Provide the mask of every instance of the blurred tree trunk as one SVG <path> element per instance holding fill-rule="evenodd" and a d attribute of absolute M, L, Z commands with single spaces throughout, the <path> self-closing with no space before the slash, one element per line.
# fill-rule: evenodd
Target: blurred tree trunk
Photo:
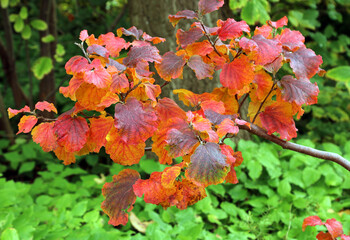
<path fill-rule="evenodd" d="M 56 37 L 54 41 L 48 43 L 40 42 L 40 53 L 41 57 L 50 57 L 52 60 L 54 66 L 55 62 L 55 58 L 54 57 L 56 49 L 57 39 L 57 33 L 56 26 L 57 22 L 56 17 L 56 0 L 42 0 L 40 7 L 40 19 L 46 22 L 49 27 L 45 30 L 40 32 L 40 38 L 44 37 L 50 34 Z M 49 101 L 47 102 L 55 103 L 55 82 L 54 67 L 51 72 L 44 76 L 44 77 L 40 82 L 40 92 L 39 99 Z"/>

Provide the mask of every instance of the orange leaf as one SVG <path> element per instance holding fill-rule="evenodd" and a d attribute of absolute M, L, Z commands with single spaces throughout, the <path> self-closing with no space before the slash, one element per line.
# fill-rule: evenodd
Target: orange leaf
<path fill-rule="evenodd" d="M 264 111 L 260 115 L 261 122 L 263 127 L 268 130 L 268 134 L 272 135 L 271 134 L 275 132 L 279 132 L 281 139 L 285 139 L 288 141 L 293 138 L 297 136 L 297 130 L 293 118 L 293 114 L 292 105 L 288 103 L 284 102 L 276 102 L 271 105 L 266 107 Z"/>
<path fill-rule="evenodd" d="M 275 28 L 277 29 L 287 25 L 288 23 L 288 18 L 285 16 L 283 17 L 277 21 L 275 22 L 270 20 L 268 21 L 269 25 L 270 25 Z"/>
<path fill-rule="evenodd" d="M 107 137 L 107 141 L 105 145 L 106 153 L 110 155 L 111 159 L 115 162 L 122 165 L 131 165 L 139 163 L 139 162 L 145 151 L 144 150 L 145 146 L 146 146 L 144 142 L 138 142 L 136 145 L 125 142 L 120 136 L 119 137 L 118 130 L 115 128 L 113 126 Z"/>
<path fill-rule="evenodd" d="M 30 115 L 32 116 L 23 116 L 20 120 L 19 124 L 18 125 L 19 130 L 16 134 L 16 135 L 22 132 L 25 133 L 29 133 L 35 125 L 37 123 L 38 119 L 34 116 Z"/>
<path fill-rule="evenodd" d="M 140 102 L 135 98 L 128 98 L 126 104 L 116 104 L 115 109 L 115 126 L 118 130 L 118 134 L 120 135 L 121 139 L 127 143 L 131 143 L 135 144 L 141 142 L 143 142 L 150 137 L 151 137 L 156 130 L 158 125 L 157 117 L 153 109 L 149 108 L 144 108 L 141 102 Z"/>
<path fill-rule="evenodd" d="M 208 40 L 207 40 L 200 42 L 196 42 L 187 46 L 186 49 L 186 51 L 189 57 L 196 55 L 205 56 L 211 53 L 214 49 L 211 44 L 210 44 Z"/>
<path fill-rule="evenodd" d="M 253 82 L 254 83 L 257 85 L 257 89 L 251 94 L 250 95 L 252 101 L 257 102 L 262 102 L 269 92 L 270 91 L 273 84 L 272 77 L 267 73 L 263 70 L 261 70 L 257 72 L 256 71 Z"/>
<path fill-rule="evenodd" d="M 181 167 L 177 166 L 172 166 L 174 167 L 169 167 L 165 168 L 162 174 L 161 179 L 162 186 L 166 188 L 170 188 L 174 186 L 174 183 L 176 179 L 179 175 L 181 171 Z"/>
<path fill-rule="evenodd" d="M 72 78 L 69 82 L 69 86 L 65 87 L 61 87 L 59 88 L 59 92 L 65 96 L 67 98 L 69 97 L 71 100 L 76 101 L 76 96 L 75 94 L 76 92 L 83 83 L 84 83 L 83 74 L 77 74 L 72 77 Z"/>
<path fill-rule="evenodd" d="M 234 134 L 236 135 L 239 131 L 239 127 L 235 125 L 235 124 L 231 119 L 227 118 L 223 120 L 218 127 L 217 132 L 218 136 L 221 137 L 225 136 L 228 133 Z"/>
<path fill-rule="evenodd" d="M 188 90 L 184 89 L 177 89 L 173 90 L 173 92 L 174 94 L 178 94 L 179 100 L 180 100 L 187 106 L 196 106 L 199 104 L 200 100 L 200 99 L 199 95 L 192 92 Z"/>
<path fill-rule="evenodd" d="M 212 93 L 215 97 L 214 101 L 215 100 L 219 102 L 223 102 L 224 104 L 225 110 L 224 114 L 236 114 L 238 110 L 239 105 L 237 100 L 235 98 L 235 90 L 230 89 L 223 87 L 219 88 L 215 88 Z"/>
<path fill-rule="evenodd" d="M 243 55 L 239 58 L 234 59 L 231 63 L 228 63 L 224 65 L 221 73 L 220 74 L 220 81 L 223 86 L 237 91 L 243 89 L 243 87 L 252 82 L 254 78 L 254 71 L 252 66 L 250 63 L 249 58 L 244 55 Z"/>
<path fill-rule="evenodd" d="M 177 117 L 183 119 L 187 118 L 186 117 L 186 113 L 171 99 L 167 98 L 163 98 L 159 100 L 156 106 L 156 110 L 158 117 L 160 121 L 165 121 L 172 118 Z"/>
<path fill-rule="evenodd" d="M 33 141 L 39 144 L 45 152 L 53 151 L 54 150 L 58 147 L 57 140 L 54 129 L 53 130 L 54 124 L 54 122 L 50 122 L 46 123 L 42 123 L 35 127 L 32 131 L 32 133 Z"/>
<path fill-rule="evenodd" d="M 64 165 L 68 165 L 72 163 L 75 163 L 76 159 L 75 158 L 75 154 L 72 152 L 67 151 L 64 146 L 57 146 L 59 147 L 55 148 L 54 152 L 56 156 L 59 160 L 62 160 Z"/>
<path fill-rule="evenodd" d="M 136 200 L 136 196 L 133 190 L 133 186 L 136 181 L 140 179 L 140 175 L 137 171 L 130 169 L 125 169 L 120 171 L 118 175 L 113 175 L 113 181 L 105 183 L 102 189 L 102 194 L 105 198 L 101 205 L 102 210 L 110 217 L 108 224 L 113 224 L 111 225 L 117 226 L 121 224 L 125 226 L 128 221 L 128 214 L 126 213 L 131 211 Z"/>
<path fill-rule="evenodd" d="M 93 118 L 89 119 L 90 123 L 90 138 L 92 142 L 96 145 L 96 152 L 98 152 L 101 147 L 105 145 L 107 135 L 113 126 L 114 120 L 112 117 L 107 117 L 101 116 L 98 118 Z"/>
<path fill-rule="evenodd" d="M 75 94 L 76 96 L 77 101 L 84 109 L 89 110 L 93 110 L 100 111 L 104 109 L 104 107 L 100 107 L 98 106 L 102 101 L 103 98 L 107 95 L 109 91 L 105 89 L 98 88 L 94 85 L 93 84 L 83 83 L 78 89 Z"/>
<path fill-rule="evenodd" d="M 185 18 L 186 19 L 197 19 L 198 17 L 197 13 L 193 12 L 195 11 L 188 10 L 178 11 L 175 15 L 169 15 L 169 20 L 172 24 L 175 27 L 180 20 Z"/>
<path fill-rule="evenodd" d="M 129 88 L 129 81 L 125 74 L 123 73 L 119 75 L 118 74 L 114 74 L 112 77 L 112 81 L 110 90 L 113 92 L 120 93 L 126 93 Z"/>
<path fill-rule="evenodd" d="M 72 117 L 69 115 L 65 115 L 58 118 L 54 125 L 54 129 L 57 136 L 57 141 L 59 145 L 64 146 L 66 151 L 71 152 L 76 152 L 82 149 L 87 140 L 89 129 L 88 125 L 85 119 L 81 117 Z"/>
<path fill-rule="evenodd" d="M 42 111 L 46 110 L 46 111 L 50 112 L 52 111 L 56 113 L 57 115 L 57 110 L 53 103 L 50 103 L 46 101 L 44 101 L 36 103 L 35 108 L 36 109 Z"/>

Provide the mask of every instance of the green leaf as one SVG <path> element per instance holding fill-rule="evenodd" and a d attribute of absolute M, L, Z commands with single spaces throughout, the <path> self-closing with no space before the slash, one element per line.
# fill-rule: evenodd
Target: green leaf
<path fill-rule="evenodd" d="M 10 22 L 13 22 L 17 19 L 18 15 L 19 14 L 10 14 L 9 17 Z"/>
<path fill-rule="evenodd" d="M 309 186 L 313 184 L 319 180 L 321 176 L 321 173 L 313 168 L 308 167 L 303 170 L 303 180 L 306 186 Z"/>
<path fill-rule="evenodd" d="M 80 202 L 73 207 L 72 212 L 73 216 L 77 216 L 79 217 L 83 215 L 86 211 L 87 209 L 87 205 L 88 201 L 84 201 Z"/>
<path fill-rule="evenodd" d="M 40 80 L 47 74 L 50 73 L 53 67 L 52 59 L 48 57 L 40 57 L 40 58 L 36 60 L 31 69 L 32 70 L 35 77 Z"/>
<path fill-rule="evenodd" d="M 260 162 L 253 160 L 249 160 L 251 161 L 247 162 L 248 174 L 249 175 L 251 179 L 255 180 L 255 179 L 259 178 L 262 172 L 262 164 L 261 166 Z"/>
<path fill-rule="evenodd" d="M 2 232 L 1 237 L 0 239 L 3 240 L 19 240 L 19 238 L 17 230 L 14 228 L 8 228 L 6 229 Z"/>
<path fill-rule="evenodd" d="M 21 8 L 19 15 L 23 20 L 26 19 L 27 19 L 28 15 L 28 11 L 26 7 L 24 6 L 22 7 Z"/>
<path fill-rule="evenodd" d="M 21 164 L 21 166 L 19 170 L 19 174 L 21 174 L 25 172 L 29 172 L 33 170 L 35 166 L 35 162 L 23 162 L 25 163 Z"/>
<path fill-rule="evenodd" d="M 41 40 L 43 43 L 47 43 L 55 41 L 55 37 L 52 35 L 50 34 L 44 37 L 43 36 Z"/>
<path fill-rule="evenodd" d="M 17 32 L 21 32 L 23 30 L 24 26 L 24 21 L 19 17 L 17 17 L 16 21 L 15 19 L 14 30 Z"/>
<path fill-rule="evenodd" d="M 35 19 L 30 22 L 30 23 L 33 28 L 40 31 L 43 31 L 47 29 L 47 23 L 42 20 L 38 19 Z"/>
<path fill-rule="evenodd" d="M 350 66 L 341 66 L 334 68 L 328 71 L 327 72 L 326 77 L 327 77 L 333 80 L 341 82 L 350 82 Z"/>
<path fill-rule="evenodd" d="M 30 39 L 31 37 L 32 32 L 31 31 L 31 27 L 29 25 L 25 25 L 23 31 L 21 33 L 22 38 L 26 40 Z"/>
<path fill-rule="evenodd" d="M 282 196 L 286 196 L 290 194 L 291 190 L 291 186 L 288 180 L 286 179 L 285 179 L 281 181 L 277 189 L 277 192 Z"/>
<path fill-rule="evenodd" d="M 296 27 L 298 26 L 300 22 L 299 21 L 303 19 L 303 13 L 299 11 L 293 10 L 291 11 L 289 11 L 288 18 L 288 19 L 291 23 L 293 25 Z"/>
<path fill-rule="evenodd" d="M 1 6 L 1 7 L 5 9 L 6 8 L 8 7 L 9 1 L 10 0 L 0 0 Z"/>
<path fill-rule="evenodd" d="M 339 146 L 336 145 L 332 143 L 323 143 L 322 145 L 324 150 L 328 152 L 331 152 L 336 153 L 340 155 L 342 155 L 342 151 L 340 150 Z"/>

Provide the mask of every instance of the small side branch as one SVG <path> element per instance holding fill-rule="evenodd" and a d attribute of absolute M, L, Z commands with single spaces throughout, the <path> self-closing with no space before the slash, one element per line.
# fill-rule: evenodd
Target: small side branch
<path fill-rule="evenodd" d="M 254 124 L 251 124 L 251 128 L 248 128 L 250 127 L 244 125 L 240 125 L 239 128 L 247 131 L 258 136 L 280 145 L 282 148 L 291 150 L 297 152 L 301 153 L 318 158 L 335 162 L 349 171 L 350 171 L 350 162 L 338 154 L 319 150 L 304 146 L 298 144 L 285 141 L 273 135 L 269 135 L 265 130 Z"/>

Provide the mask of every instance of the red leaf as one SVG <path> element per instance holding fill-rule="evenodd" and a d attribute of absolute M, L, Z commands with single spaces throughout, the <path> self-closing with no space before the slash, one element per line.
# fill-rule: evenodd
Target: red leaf
<path fill-rule="evenodd" d="M 150 99 L 155 102 L 157 101 L 156 99 L 160 94 L 161 93 L 161 89 L 159 85 L 155 85 L 150 83 L 151 82 L 146 82 L 141 84 L 141 85 L 144 89 L 145 93 L 149 99 Z"/>
<path fill-rule="evenodd" d="M 302 231 L 305 231 L 305 228 L 308 226 L 325 225 L 324 224 L 318 216 L 310 216 L 306 218 L 305 218 L 303 222 L 302 229 Z"/>
<path fill-rule="evenodd" d="M 129 67 L 136 67 L 137 63 L 140 61 L 156 62 L 159 63 L 161 62 L 162 58 L 159 54 L 159 50 L 156 47 L 152 46 L 143 46 L 139 47 L 132 47 L 128 53 L 128 55 L 123 61 L 124 64 Z"/>
<path fill-rule="evenodd" d="M 332 240 L 335 238 L 332 238 L 331 234 L 327 232 L 328 233 L 326 233 L 322 231 L 320 232 L 316 235 L 317 240 Z"/>
<path fill-rule="evenodd" d="M 286 26 L 288 23 L 288 18 L 285 16 L 283 17 L 277 21 L 276 22 L 272 21 L 268 21 L 269 25 L 277 29 L 281 27 Z"/>
<path fill-rule="evenodd" d="M 186 19 L 194 19 L 198 18 L 198 14 L 193 11 L 189 10 L 178 11 L 175 15 L 170 15 L 168 16 L 169 20 L 172 24 L 175 27 L 180 20 L 185 18 Z"/>
<path fill-rule="evenodd" d="M 156 109 L 158 117 L 160 121 L 165 121 L 169 119 L 177 117 L 183 119 L 187 118 L 186 117 L 186 113 L 171 99 L 167 98 L 163 98 L 159 100 L 157 106 L 156 104 Z"/>
<path fill-rule="evenodd" d="M 82 30 L 80 33 L 79 39 L 83 42 L 84 41 L 89 37 L 87 30 Z"/>
<path fill-rule="evenodd" d="M 229 166 L 226 162 L 226 156 L 220 152 L 221 150 L 218 144 L 210 142 L 199 145 L 196 149 L 194 153 L 191 157 L 191 162 L 185 173 L 187 178 L 192 181 L 200 185 L 206 186 L 218 184 L 224 181 L 229 169 Z"/>
<path fill-rule="evenodd" d="M 107 141 L 106 146 L 105 144 L 106 153 L 110 155 L 111 159 L 116 163 L 123 165 L 131 165 L 139 163 L 139 162 L 141 158 L 144 154 L 145 150 L 144 151 L 145 146 L 146 146 L 144 142 L 140 142 L 135 145 L 133 144 L 127 143 L 123 140 L 121 138 L 118 134 L 116 129 L 113 126 L 112 129 L 110 133 L 108 134 Z"/>
<path fill-rule="evenodd" d="M 112 81 L 112 77 L 111 76 L 107 71 L 101 64 L 100 60 L 99 59 L 95 59 L 94 61 L 93 59 L 92 65 L 94 65 L 94 69 L 86 72 L 85 71 L 84 80 L 87 82 L 95 85 L 96 87 L 101 88 L 105 88 L 109 87 Z"/>
<path fill-rule="evenodd" d="M 154 131 L 156 131 L 158 123 L 157 122 L 157 117 L 154 111 L 150 111 L 149 109 L 144 109 L 141 102 L 134 98 L 128 98 L 126 104 L 116 104 L 115 109 L 115 126 L 118 130 L 118 134 L 120 135 L 121 139 L 127 143 L 131 143 L 135 144 L 141 142 L 143 142 L 151 136 L 153 135 Z"/>
<path fill-rule="evenodd" d="M 203 34 L 202 30 L 196 27 L 193 27 L 189 29 L 191 30 L 185 31 L 179 28 L 176 34 L 177 42 L 178 45 L 181 45 L 182 48 L 186 48 L 189 45 L 195 42 L 203 36 Z"/>
<path fill-rule="evenodd" d="M 267 130 L 270 135 L 275 132 L 279 132 L 281 139 L 285 139 L 288 141 L 293 138 L 297 136 L 295 124 L 293 118 L 293 114 L 292 105 L 288 103 L 284 102 L 276 102 L 266 107 L 264 111 L 259 115 L 261 120 L 262 126 Z"/>
<path fill-rule="evenodd" d="M 188 129 L 180 129 L 182 130 L 175 129 L 171 129 L 171 130 L 167 132 L 166 143 L 167 141 L 167 146 L 165 147 L 168 151 L 170 156 L 174 158 L 181 156 L 183 156 L 191 152 L 193 148 L 198 142 L 198 141 L 195 135 L 191 129 L 187 128 Z"/>
<path fill-rule="evenodd" d="M 220 114 L 223 114 L 225 111 L 225 106 L 223 102 L 221 101 L 217 101 L 209 99 L 210 100 L 205 100 L 200 103 L 200 105 L 203 111 L 206 112 L 208 110 L 212 110 Z"/>
<path fill-rule="evenodd" d="M 200 80 L 208 77 L 209 79 L 213 78 L 214 69 L 214 65 L 205 63 L 200 55 L 193 55 L 189 60 L 187 64 L 194 72 L 195 70 L 196 77 Z"/>
<path fill-rule="evenodd" d="M 248 53 L 251 52 L 256 65 L 265 65 L 274 61 L 281 54 L 282 50 L 282 45 L 279 41 L 272 39 L 267 39 L 263 36 L 261 35 L 257 35 L 252 37 L 252 39 L 248 39 L 244 37 L 239 41 L 239 45 L 244 51 Z"/>
<path fill-rule="evenodd" d="M 343 227 L 341 223 L 336 220 L 337 219 L 331 218 L 333 219 L 327 219 L 325 225 L 326 226 L 328 231 L 334 239 L 341 236 L 343 233 Z"/>
<path fill-rule="evenodd" d="M 186 114 L 187 118 L 187 121 L 190 122 L 194 130 L 196 130 L 200 132 L 207 132 L 211 130 L 211 122 L 207 119 L 200 115 L 196 113 L 197 114 L 194 114 L 190 111 L 189 110 Z"/>
<path fill-rule="evenodd" d="M 168 52 L 163 55 L 161 63 L 156 63 L 155 66 L 160 77 L 167 81 L 170 81 L 171 79 L 182 78 L 182 76 L 183 68 L 186 62 L 182 56 L 178 56 L 174 53 L 172 52 Z"/>
<path fill-rule="evenodd" d="M 270 39 L 272 38 L 272 34 L 273 28 L 267 25 L 263 25 L 262 27 L 256 27 L 254 33 L 254 35 L 258 35 L 260 34 L 266 38 L 266 39 Z"/>
<path fill-rule="evenodd" d="M 105 198 L 101 205 L 101 207 L 106 214 L 111 218 L 108 223 L 117 226 L 121 224 L 125 226 L 128 221 L 128 215 L 126 211 L 130 212 L 131 211 L 136 200 L 136 196 L 133 190 L 133 186 L 136 181 L 140 179 L 140 175 L 137 171 L 130 169 L 124 169 L 117 175 L 113 175 L 113 181 L 109 183 L 105 183 L 102 189 L 102 194 Z"/>
<path fill-rule="evenodd" d="M 192 44 L 187 46 L 186 49 L 186 53 L 187 51 L 188 56 L 199 55 L 201 56 L 205 56 L 209 54 L 214 50 L 213 46 L 209 43 L 210 42 L 206 40 L 201 42 L 196 42 Z"/>
<path fill-rule="evenodd" d="M 54 126 L 54 122 L 50 122 L 46 123 L 42 123 L 37 126 L 33 129 L 31 134 L 32 134 L 33 141 L 37 143 L 42 147 L 43 151 L 47 152 L 55 150 L 58 146 L 57 142 L 57 138 L 55 134 L 55 132 L 53 128 Z"/>
<path fill-rule="evenodd" d="M 108 58 L 109 57 L 109 53 L 107 49 L 105 47 L 95 44 L 94 44 L 90 46 L 86 49 L 87 53 L 93 55 L 91 54 L 96 54 L 105 58 Z"/>
<path fill-rule="evenodd" d="M 29 133 L 35 125 L 37 123 L 38 119 L 34 116 L 30 115 L 31 116 L 23 116 L 20 120 L 19 124 L 18 125 L 19 130 L 16 134 L 16 135 L 22 132 L 25 133 Z"/>
<path fill-rule="evenodd" d="M 58 118 L 54 125 L 54 130 L 57 136 L 57 141 L 59 145 L 63 146 L 69 152 L 76 152 L 82 149 L 87 140 L 89 129 L 88 125 L 85 119 L 81 117 L 72 117 L 69 115 L 65 115 Z"/>
<path fill-rule="evenodd" d="M 243 55 L 239 58 L 234 59 L 231 63 L 226 63 L 223 67 L 222 71 L 220 74 L 220 81 L 223 86 L 231 89 L 240 90 L 245 86 L 252 82 L 254 78 L 254 71 L 252 65 L 251 65 L 248 57 L 244 55 Z"/>
<path fill-rule="evenodd" d="M 76 96 L 75 94 L 76 92 L 82 84 L 83 82 L 84 84 L 83 74 L 77 74 L 72 77 L 72 78 L 69 82 L 69 86 L 65 87 L 61 87 L 59 88 L 59 92 L 65 96 L 67 98 L 71 98 L 71 100 L 76 101 Z"/>
<path fill-rule="evenodd" d="M 133 186 L 134 193 L 139 197 L 143 197 L 141 196 L 144 195 L 144 200 L 146 203 L 159 204 L 163 206 L 165 208 L 170 206 L 176 204 L 176 200 L 173 196 L 170 200 L 171 195 L 172 196 L 176 193 L 176 189 L 175 187 L 169 188 L 165 188 L 162 184 L 161 177 L 162 179 L 162 172 L 153 172 L 150 177 L 149 179 L 145 180 L 140 179 L 136 181 L 136 182 Z M 170 202 L 172 198 L 174 202 Z"/>
<path fill-rule="evenodd" d="M 117 34 L 120 38 L 123 34 L 126 36 L 132 36 L 136 38 L 138 40 L 139 40 L 143 33 L 143 31 L 139 29 L 138 29 L 134 26 L 133 26 L 128 29 L 126 29 L 122 27 L 118 29 L 117 30 Z"/>
<path fill-rule="evenodd" d="M 111 32 L 109 32 L 109 33 L 101 35 L 100 38 L 101 38 L 103 43 L 108 51 L 111 57 L 118 57 L 121 50 L 123 49 L 127 49 L 130 45 L 129 43 L 126 43 L 124 39 L 119 37 L 115 37 L 115 35 Z"/>
<path fill-rule="evenodd" d="M 198 8 L 199 12 L 203 15 L 217 10 L 223 6 L 224 4 L 224 0 L 200 0 L 198 4 Z"/>
<path fill-rule="evenodd" d="M 283 87 L 282 92 L 282 96 L 283 100 L 290 102 L 294 102 L 298 105 L 306 104 L 309 105 L 317 103 L 317 98 L 319 91 L 319 90 L 316 83 L 312 84 L 308 79 L 296 79 L 294 78 L 290 75 L 286 75 L 278 82 L 278 86 Z"/>
<path fill-rule="evenodd" d="M 225 136 L 228 133 L 234 134 L 236 135 L 239 131 L 239 127 L 235 125 L 235 124 L 231 119 L 227 118 L 223 120 L 218 127 L 217 132 L 218 136 L 221 137 Z"/>
<path fill-rule="evenodd" d="M 35 108 L 36 109 L 42 111 L 46 111 L 50 112 L 52 111 L 56 113 L 57 115 L 57 110 L 53 103 L 50 103 L 46 101 L 44 101 L 36 103 Z"/>
<path fill-rule="evenodd" d="M 282 30 L 281 34 L 277 36 L 277 40 L 278 38 L 282 44 L 283 48 L 293 52 L 297 50 L 302 47 L 305 47 L 305 44 L 304 46 L 305 39 L 303 35 L 298 31 L 291 31 L 291 30 L 287 28 Z"/>
<path fill-rule="evenodd" d="M 283 62 L 284 58 L 283 55 L 280 55 L 279 57 L 274 60 L 274 61 L 270 63 L 265 65 L 264 68 L 266 71 L 275 75 L 277 73 L 284 63 Z"/>
<path fill-rule="evenodd" d="M 66 73 L 69 74 L 74 74 L 79 72 L 83 72 L 90 68 L 89 63 L 87 59 L 81 56 L 73 56 L 65 65 Z"/>
<path fill-rule="evenodd" d="M 343 234 L 341 236 L 341 240 L 350 240 L 350 236 Z"/>
<path fill-rule="evenodd" d="M 244 21 L 236 22 L 234 19 L 230 18 L 225 21 L 220 20 L 218 21 L 218 25 L 220 28 L 218 31 L 218 35 L 220 39 L 220 40 L 224 41 L 228 39 L 234 39 L 239 37 L 245 32 L 249 34 L 250 33 L 250 29 L 246 22 Z"/>
<path fill-rule="evenodd" d="M 123 93 L 127 92 L 127 91 L 129 87 L 129 81 L 125 74 L 123 73 L 119 75 L 118 74 L 114 74 L 112 77 L 112 81 L 110 89 L 112 92 L 121 93 L 121 92 Z"/>
<path fill-rule="evenodd" d="M 293 70 L 294 73 L 298 79 L 303 78 L 309 78 L 309 79 L 315 75 L 319 70 L 319 66 L 321 65 L 323 61 L 321 56 L 315 54 L 313 50 L 305 48 L 306 47 L 302 47 L 297 50 L 298 51 L 293 52 L 289 52 L 285 53 L 285 58 L 290 61 L 290 65 Z"/>
<path fill-rule="evenodd" d="M 20 113 L 26 112 L 30 112 L 30 108 L 27 106 L 23 107 L 23 108 L 19 110 L 11 109 L 13 108 L 8 108 L 8 112 L 9 118 L 10 119 Z"/>
<path fill-rule="evenodd" d="M 157 44 L 163 42 L 167 41 L 166 40 L 165 38 L 157 37 L 152 37 L 144 32 L 142 35 L 142 38 L 147 41 L 154 43 L 152 44 Z"/>

